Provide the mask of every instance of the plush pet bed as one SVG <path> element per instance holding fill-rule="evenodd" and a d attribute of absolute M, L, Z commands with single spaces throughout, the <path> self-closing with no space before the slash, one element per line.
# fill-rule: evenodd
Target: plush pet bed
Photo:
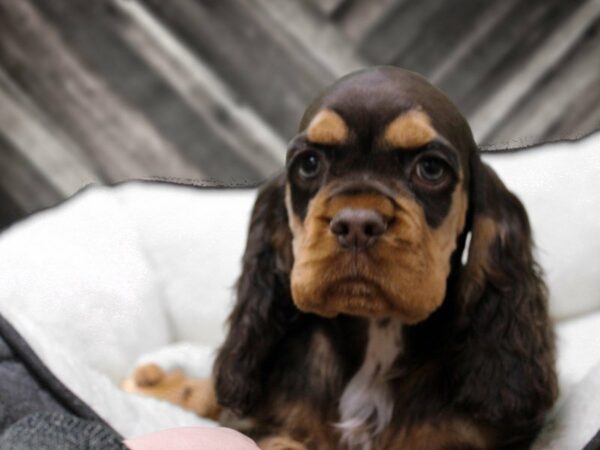
<path fill-rule="evenodd" d="M 0 327 L 0 427 L 5 428 L 35 410 L 40 401 L 50 411 L 60 411 L 100 424 L 104 422 L 125 438 L 175 426 L 214 424 L 169 403 L 123 392 L 118 386 L 140 362 L 155 361 L 166 367 L 180 366 L 191 375 L 206 376 L 210 373 L 214 350 L 223 337 L 223 325 L 232 304 L 232 287 L 238 274 L 249 214 L 255 194 L 255 190 L 204 190 L 163 184 L 131 183 L 111 188 L 91 186 L 61 206 L 37 214 L 5 231 L 0 237 L 0 314 L 5 318 Z M 561 397 L 535 449 L 579 449 L 599 443 L 590 442 L 600 427 L 600 266 L 598 262 L 600 221 L 599 134 L 579 142 L 550 144 L 528 151 L 486 156 L 486 160 L 527 206 L 538 247 L 539 261 L 545 269 L 551 294 L 551 311 L 557 322 Z"/>

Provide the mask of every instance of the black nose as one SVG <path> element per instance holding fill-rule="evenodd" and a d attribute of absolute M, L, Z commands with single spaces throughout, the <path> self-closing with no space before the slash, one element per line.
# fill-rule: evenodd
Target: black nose
<path fill-rule="evenodd" d="M 387 227 L 386 221 L 382 215 L 373 209 L 342 208 L 330 222 L 330 228 L 333 234 L 337 236 L 338 241 L 344 248 L 353 249 L 364 249 L 374 244 L 378 237 L 384 233 Z"/>

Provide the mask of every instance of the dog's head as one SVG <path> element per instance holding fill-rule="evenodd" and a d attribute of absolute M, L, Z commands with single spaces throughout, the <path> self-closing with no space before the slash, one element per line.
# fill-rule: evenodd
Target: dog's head
<path fill-rule="evenodd" d="M 545 287 L 533 256 L 531 233 L 524 207 L 481 159 L 467 122 L 446 96 L 418 75 L 397 68 L 381 67 L 353 73 L 335 83 L 310 105 L 288 150 L 286 172 L 266 185 L 257 198 L 252 214 L 242 273 L 237 286 L 237 302 L 230 318 L 230 331 L 214 366 L 219 403 L 242 412 L 251 411 L 262 394 L 283 338 L 317 320 L 309 312 L 328 318 L 339 314 L 368 317 L 396 317 L 407 325 L 413 344 L 423 338 L 440 349 L 445 342 L 453 365 L 448 373 L 453 398 L 461 408 L 491 423 L 537 423 L 556 396 L 556 379 L 553 369 L 553 340 L 547 312 Z M 443 343 L 439 341 L 441 324 L 445 327 Z"/>
<path fill-rule="evenodd" d="M 452 255 L 465 228 L 469 199 L 470 159 L 476 149 L 468 124 L 446 96 L 417 74 L 395 68 L 378 68 L 355 73 L 339 80 L 310 105 L 301 122 L 300 132 L 291 142 L 287 153 L 286 206 L 292 235 L 294 263 L 291 273 L 292 297 L 299 309 L 327 316 L 343 313 L 372 316 L 396 316 L 408 324 L 421 321 L 440 305 L 445 296 Z"/>

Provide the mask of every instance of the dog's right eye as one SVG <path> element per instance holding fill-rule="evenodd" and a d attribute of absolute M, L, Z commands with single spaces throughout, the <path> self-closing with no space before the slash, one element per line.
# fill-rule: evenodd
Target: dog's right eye
<path fill-rule="evenodd" d="M 321 163 L 320 158 L 315 153 L 310 153 L 301 157 L 298 167 L 298 172 L 301 177 L 307 179 L 316 178 L 314 177 L 318 176 L 321 170 Z"/>

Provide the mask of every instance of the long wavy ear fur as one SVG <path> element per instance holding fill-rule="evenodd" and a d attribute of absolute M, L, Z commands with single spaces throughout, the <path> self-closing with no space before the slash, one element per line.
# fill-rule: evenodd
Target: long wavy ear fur
<path fill-rule="evenodd" d="M 461 269 L 459 285 L 462 311 L 461 338 L 457 348 L 455 382 L 459 387 L 459 401 L 474 417 L 501 429 L 521 430 L 523 436 L 534 433 L 542 423 L 544 415 L 552 405 L 557 395 L 557 380 L 554 367 L 554 337 L 547 309 L 547 291 L 541 276 L 541 272 L 533 256 L 531 231 L 525 209 L 516 196 L 509 192 L 494 172 L 475 155 L 471 162 L 472 169 L 470 219 L 472 236 L 467 264 Z M 518 431 L 513 437 L 519 439 Z"/>
<path fill-rule="evenodd" d="M 289 285 L 289 274 L 292 263 L 291 236 L 285 206 L 285 178 L 280 176 L 266 185 L 259 194 L 253 209 L 241 275 L 237 284 L 237 301 L 229 320 L 229 331 L 225 341 L 218 353 L 213 372 L 218 402 L 239 414 L 246 414 L 255 406 L 263 391 L 267 358 L 274 346 L 282 336 L 288 323 L 292 320 L 297 312 L 292 302 Z"/>

